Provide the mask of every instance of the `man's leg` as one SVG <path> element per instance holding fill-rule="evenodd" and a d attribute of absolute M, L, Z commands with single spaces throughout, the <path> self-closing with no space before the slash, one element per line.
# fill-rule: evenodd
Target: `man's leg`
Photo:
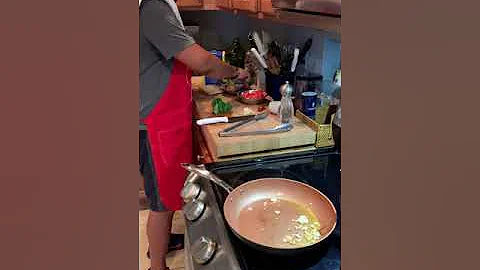
<path fill-rule="evenodd" d="M 166 257 L 168 250 L 169 237 L 172 224 L 173 212 L 167 210 L 160 201 L 157 178 L 156 176 L 146 132 L 140 131 L 140 172 L 142 173 L 145 185 L 145 190 L 149 203 L 150 212 L 147 224 L 147 236 L 151 252 L 150 256 L 151 262 L 151 270 L 163 270 L 168 269 L 166 266 Z"/>
<path fill-rule="evenodd" d="M 168 249 L 168 253 L 172 252 L 173 251 L 180 250 L 184 249 L 184 234 L 180 234 L 170 233 Z M 148 259 L 149 258 L 150 260 L 150 252 L 148 249 L 146 254 Z"/>
<path fill-rule="evenodd" d="M 150 253 L 151 259 L 151 270 L 163 270 L 167 269 L 166 262 L 166 256 L 168 252 L 169 237 L 172 223 L 173 212 L 169 211 L 158 212 L 156 211 L 150 211 L 150 212 L 147 224 L 147 233 L 149 244 Z"/>

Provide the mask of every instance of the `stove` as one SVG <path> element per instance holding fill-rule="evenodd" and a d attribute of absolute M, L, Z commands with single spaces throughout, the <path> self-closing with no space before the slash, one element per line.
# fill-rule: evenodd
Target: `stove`
<path fill-rule="evenodd" d="M 228 194 L 220 187 L 196 174 L 190 174 L 187 180 L 188 183 L 195 183 L 195 188 L 191 187 L 181 195 L 185 198 L 189 198 L 184 210 L 186 217 L 186 269 L 195 270 L 199 269 L 226 270 L 330 270 L 340 269 L 340 154 L 336 153 L 314 153 L 280 156 L 262 159 L 205 165 L 206 169 L 214 173 L 234 188 L 248 181 L 261 178 L 281 177 L 303 182 L 319 190 L 331 200 L 337 211 L 338 221 L 334 231 L 319 247 L 307 252 L 293 257 L 269 255 L 250 248 L 233 235 L 223 217 L 223 204 Z"/>

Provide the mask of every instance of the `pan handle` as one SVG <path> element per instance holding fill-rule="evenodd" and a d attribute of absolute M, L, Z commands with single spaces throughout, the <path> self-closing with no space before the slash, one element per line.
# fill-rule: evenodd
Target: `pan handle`
<path fill-rule="evenodd" d="M 211 172 L 207 170 L 202 166 L 194 165 L 195 164 L 182 163 L 181 166 L 188 171 L 192 173 L 196 174 L 209 180 L 213 182 L 218 185 L 224 189 L 229 193 L 231 193 L 234 189 L 228 184 L 217 176 Z"/>

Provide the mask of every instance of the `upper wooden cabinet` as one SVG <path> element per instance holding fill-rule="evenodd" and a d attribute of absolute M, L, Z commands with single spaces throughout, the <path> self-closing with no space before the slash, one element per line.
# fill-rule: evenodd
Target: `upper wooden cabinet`
<path fill-rule="evenodd" d="M 178 0 L 177 3 L 179 9 L 188 10 L 219 10 L 217 9 L 232 10 L 245 11 L 253 13 L 262 12 L 266 14 L 273 14 L 272 4 L 271 0 Z"/>
<path fill-rule="evenodd" d="M 259 4 L 259 11 L 265 14 L 271 15 L 275 15 L 276 13 L 273 8 L 272 4 L 272 0 L 258 0 Z"/>
<path fill-rule="evenodd" d="M 252 12 L 258 12 L 258 1 L 256 0 L 231 0 L 232 2 L 232 9 L 234 9 Z"/>
<path fill-rule="evenodd" d="M 176 3 L 179 8 L 186 7 L 184 8 L 202 7 L 203 5 L 203 0 L 178 0 Z"/>
<path fill-rule="evenodd" d="M 219 8 L 226 9 L 231 9 L 231 0 L 217 0 L 216 3 Z"/>
<path fill-rule="evenodd" d="M 239 11 L 244 11 L 248 16 L 263 19 L 268 19 L 274 22 L 307 27 L 329 31 L 339 35 L 340 31 L 340 18 L 332 18 L 324 16 L 304 14 L 298 13 L 284 12 L 277 10 L 272 7 L 272 0 L 178 0 L 177 4 L 180 10 L 233 10 L 235 15 Z"/>

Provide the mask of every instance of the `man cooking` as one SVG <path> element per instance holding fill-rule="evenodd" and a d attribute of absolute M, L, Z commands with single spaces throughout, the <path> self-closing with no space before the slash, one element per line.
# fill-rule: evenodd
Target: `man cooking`
<path fill-rule="evenodd" d="M 224 63 L 195 43 L 192 37 L 187 34 L 184 27 L 177 7 L 174 0 L 139 0 L 140 34 L 140 97 L 139 111 L 141 125 L 145 127 L 146 131 L 140 131 L 140 169 L 145 182 L 145 191 L 149 201 L 150 213 L 147 225 L 147 232 L 151 262 L 151 270 L 167 270 L 166 262 L 173 212 L 182 208 L 180 193 L 187 173 L 179 164 L 192 162 L 192 109 L 191 70 L 215 79 L 247 79 L 247 72 Z"/>

